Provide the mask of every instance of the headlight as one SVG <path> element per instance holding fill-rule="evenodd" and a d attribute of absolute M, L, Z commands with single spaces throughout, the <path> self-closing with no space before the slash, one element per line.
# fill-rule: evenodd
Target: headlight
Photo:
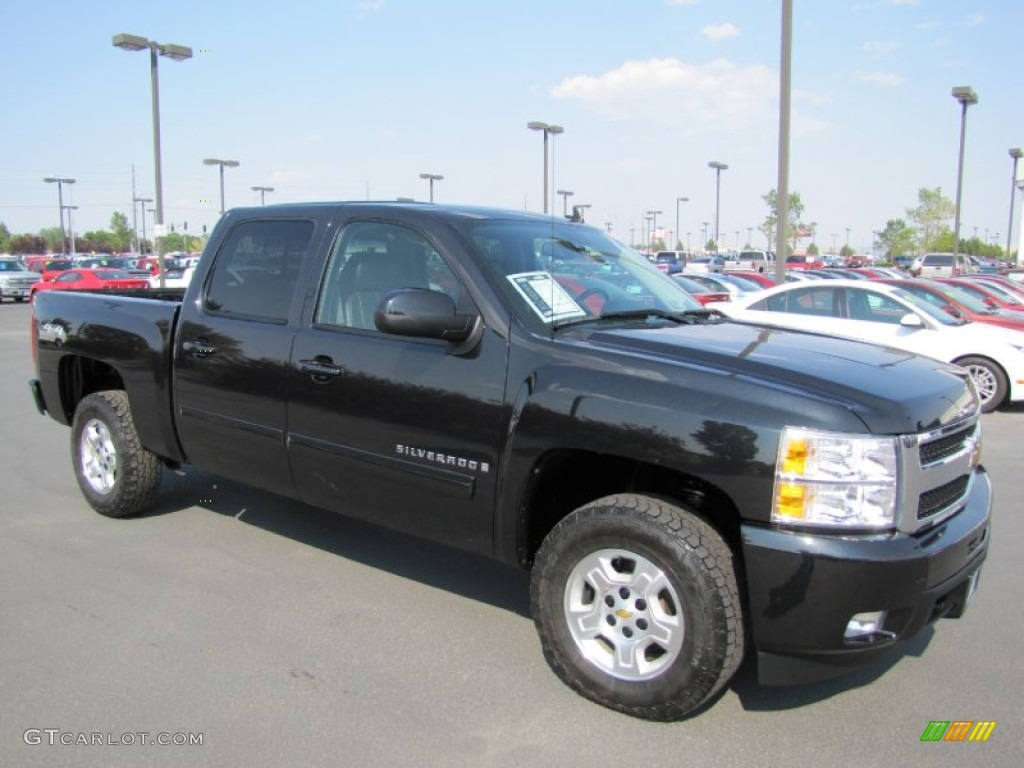
<path fill-rule="evenodd" d="M 781 436 L 775 476 L 775 485 L 771 518 L 773 523 L 796 526 L 879 529 L 891 527 L 895 524 L 898 472 L 895 439 L 819 431 L 786 427 Z"/>

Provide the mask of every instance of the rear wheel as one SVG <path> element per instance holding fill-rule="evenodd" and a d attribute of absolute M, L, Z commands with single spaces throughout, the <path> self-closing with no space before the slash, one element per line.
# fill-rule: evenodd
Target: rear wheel
<path fill-rule="evenodd" d="M 72 423 L 71 451 L 76 478 L 84 496 L 96 511 L 109 517 L 126 517 L 136 514 L 149 505 L 159 485 L 162 469 L 158 458 L 141 445 L 133 421 L 126 393 L 117 389 L 89 394 L 78 405 Z"/>
<path fill-rule="evenodd" d="M 739 595 L 730 548 L 711 526 L 688 511 L 665 500 L 637 495 L 616 495 L 592 502 L 563 519 L 544 541 L 534 564 L 531 592 L 533 614 L 546 659 L 558 676 L 581 695 L 605 706 L 641 718 L 663 721 L 679 719 L 693 712 L 725 686 L 742 661 L 744 636 Z"/>
<path fill-rule="evenodd" d="M 1006 397 L 1008 389 L 1007 378 L 1001 367 L 991 360 L 981 357 L 972 356 L 953 361 L 958 365 L 968 370 L 976 386 L 981 402 L 981 409 L 983 413 L 991 412 L 1001 405 Z"/>

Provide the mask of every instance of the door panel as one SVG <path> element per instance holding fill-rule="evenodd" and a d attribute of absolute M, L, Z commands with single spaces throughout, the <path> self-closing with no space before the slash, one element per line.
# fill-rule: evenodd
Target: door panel
<path fill-rule="evenodd" d="M 493 507 L 501 429 L 506 343 L 499 335 L 486 332 L 470 355 L 454 355 L 446 342 L 386 335 L 372 327 L 372 309 L 381 295 L 392 288 L 423 287 L 448 293 L 465 303 L 461 288 L 440 254 L 424 236 L 399 225 L 357 222 L 347 225 L 329 262 L 313 326 L 299 331 L 295 337 L 287 438 L 295 481 L 303 499 L 309 503 L 470 549 L 491 552 Z"/>
<path fill-rule="evenodd" d="M 175 404 L 180 437 L 188 459 L 203 469 L 283 494 L 294 494 L 285 444 L 288 382 L 291 347 L 295 329 L 288 319 L 298 314 L 300 274 L 316 228 L 312 221 L 262 219 L 238 223 L 223 242 L 196 306 L 183 306 L 175 353 Z"/>

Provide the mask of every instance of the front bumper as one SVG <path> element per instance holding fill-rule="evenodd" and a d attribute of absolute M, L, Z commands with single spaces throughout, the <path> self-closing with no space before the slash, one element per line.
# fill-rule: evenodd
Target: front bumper
<path fill-rule="evenodd" d="M 878 537 L 866 537 L 808 534 L 751 525 L 742 526 L 751 630 L 758 661 L 758 680 L 767 685 L 802 683 L 829 678 L 878 659 L 939 618 L 962 616 L 976 574 L 988 552 L 992 486 L 984 469 L 978 467 L 962 510 L 938 525 L 913 535 L 899 533 Z M 883 610 L 887 612 L 882 631 L 861 639 L 843 639 L 848 622 L 856 614 Z"/>

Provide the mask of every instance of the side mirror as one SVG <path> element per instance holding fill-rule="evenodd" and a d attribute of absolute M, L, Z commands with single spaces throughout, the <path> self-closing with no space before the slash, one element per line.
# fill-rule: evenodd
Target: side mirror
<path fill-rule="evenodd" d="M 454 300 L 446 293 L 418 288 L 405 288 L 391 291 L 383 296 L 375 309 L 374 320 L 377 329 L 385 333 L 409 336 L 441 339 L 452 342 L 460 342 L 470 338 L 479 318 L 475 315 L 457 314 Z"/>
<path fill-rule="evenodd" d="M 924 323 L 921 317 L 914 313 L 910 312 L 902 316 L 900 321 L 900 325 L 907 328 L 924 328 Z"/>
<path fill-rule="evenodd" d="M 946 312 L 957 319 L 963 319 L 963 313 L 958 309 L 951 305 L 945 305 L 941 308 Z"/>

